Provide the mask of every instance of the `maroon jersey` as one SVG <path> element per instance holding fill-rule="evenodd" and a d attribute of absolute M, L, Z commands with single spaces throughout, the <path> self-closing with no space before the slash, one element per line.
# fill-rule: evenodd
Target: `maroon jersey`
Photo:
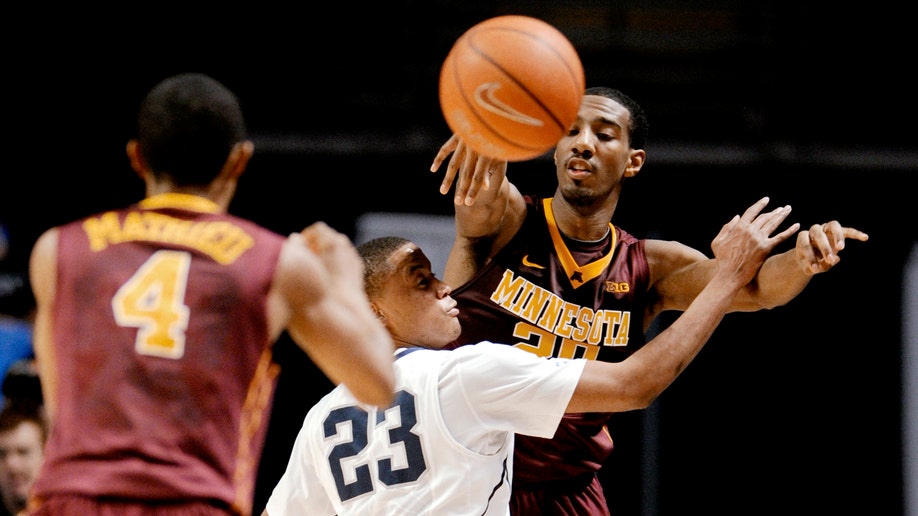
<path fill-rule="evenodd" d="M 565 237 L 558 229 L 551 210 L 551 200 L 526 197 L 528 212 L 520 231 L 473 279 L 451 292 L 459 304 L 463 332 L 455 344 L 462 345 L 485 340 L 508 344 L 541 356 L 621 361 L 644 344 L 643 317 L 648 288 L 649 272 L 643 241 L 610 224 L 610 232 L 599 242 L 582 242 Z M 514 488 L 557 490 L 586 487 L 612 450 L 612 440 L 606 427 L 610 414 L 587 413 L 566 415 L 552 440 L 517 435 L 514 463 Z"/>
<path fill-rule="evenodd" d="M 266 300 L 284 237 L 247 221 L 221 212 L 211 201 L 187 195 L 163 194 L 122 210 L 103 213 L 62 226 L 59 233 L 57 290 L 54 308 L 53 353 L 57 368 L 57 407 L 41 473 L 33 488 L 36 497 L 71 494 L 139 500 L 204 500 L 233 507 L 242 514 L 250 514 L 254 478 L 261 455 L 278 371 L 271 359 Z"/>

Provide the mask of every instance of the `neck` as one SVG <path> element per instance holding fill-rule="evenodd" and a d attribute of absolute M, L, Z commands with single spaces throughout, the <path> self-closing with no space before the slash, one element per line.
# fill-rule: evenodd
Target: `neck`
<path fill-rule="evenodd" d="M 572 205 L 561 196 L 554 195 L 551 205 L 554 218 L 561 233 L 570 238 L 586 242 L 602 240 L 608 233 L 610 221 L 615 210 L 615 202 L 591 205 L 587 207 L 576 207 Z"/>

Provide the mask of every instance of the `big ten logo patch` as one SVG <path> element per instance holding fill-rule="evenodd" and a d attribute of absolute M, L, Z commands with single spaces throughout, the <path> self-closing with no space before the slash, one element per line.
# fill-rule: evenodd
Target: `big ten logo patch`
<path fill-rule="evenodd" d="M 627 282 L 623 282 L 605 281 L 605 291 L 611 293 L 626 293 L 630 291 L 630 284 Z"/>

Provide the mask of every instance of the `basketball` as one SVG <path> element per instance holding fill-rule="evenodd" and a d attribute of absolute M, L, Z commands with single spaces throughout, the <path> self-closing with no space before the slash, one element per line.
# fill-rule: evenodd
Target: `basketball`
<path fill-rule="evenodd" d="M 461 137 L 470 148 L 482 155 L 507 161 L 520 161 L 535 158 L 552 149 L 576 118 L 585 87 L 584 71 L 578 53 L 570 41 L 557 28 L 542 20 L 522 15 L 505 15 L 488 19 L 473 26 L 457 39 L 443 62 L 439 80 L 439 98 L 443 114 L 449 128 Z"/>

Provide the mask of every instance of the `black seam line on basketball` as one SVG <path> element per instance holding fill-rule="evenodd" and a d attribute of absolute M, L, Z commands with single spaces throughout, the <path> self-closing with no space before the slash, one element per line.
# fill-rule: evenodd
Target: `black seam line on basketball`
<path fill-rule="evenodd" d="M 472 39 L 475 33 L 486 29 L 478 29 L 467 36 L 469 40 L 469 46 L 484 59 L 491 63 L 507 77 L 533 98 L 542 109 L 549 115 L 556 125 L 563 131 L 567 129 L 566 125 L 561 123 L 556 114 L 552 111 L 537 97 L 515 77 L 486 54 L 476 45 Z M 577 76 L 570 68 L 566 60 L 549 44 L 544 39 L 536 37 L 527 32 L 516 29 L 504 28 L 499 29 L 508 32 L 514 32 L 530 39 L 546 48 L 558 58 L 561 63 L 568 69 L 569 77 L 573 78 Z M 488 30 L 499 30 L 497 29 L 487 29 Z"/>

